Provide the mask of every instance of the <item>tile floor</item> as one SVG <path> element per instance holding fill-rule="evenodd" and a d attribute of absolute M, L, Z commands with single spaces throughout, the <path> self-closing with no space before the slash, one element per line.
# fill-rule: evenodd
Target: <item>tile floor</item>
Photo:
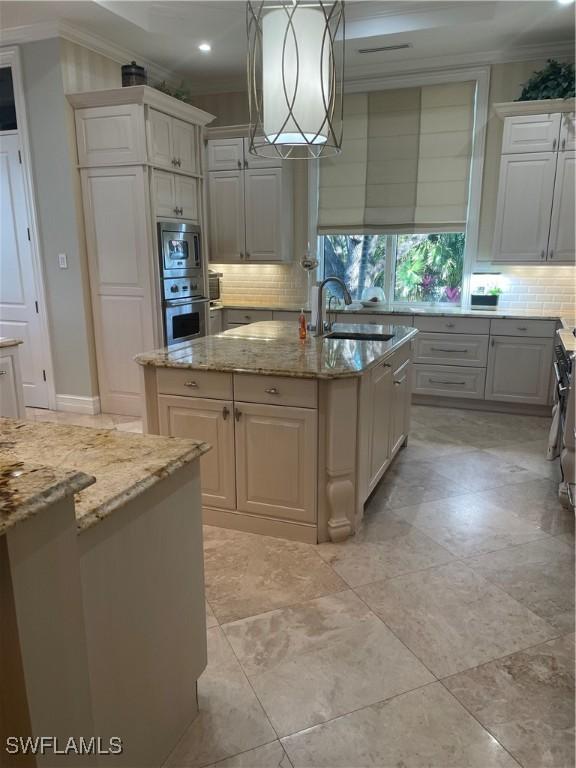
<path fill-rule="evenodd" d="M 165 768 L 457 768 L 568 768 L 574 765 L 574 517 L 557 500 L 558 465 L 545 461 L 548 419 L 415 406 L 410 440 L 369 502 L 362 530 L 345 544 L 312 546 L 209 527 L 205 528 L 206 579 L 209 664 L 199 683 L 200 713 L 169 758 Z M 105 416 L 91 417 L 30 411 L 30 417 L 135 431 L 142 429 L 135 419 Z"/>

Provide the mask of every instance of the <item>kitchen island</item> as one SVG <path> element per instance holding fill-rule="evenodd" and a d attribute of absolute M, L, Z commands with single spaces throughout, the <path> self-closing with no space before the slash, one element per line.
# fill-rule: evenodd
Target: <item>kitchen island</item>
<path fill-rule="evenodd" d="M 222 333 L 136 356 L 144 375 L 146 432 L 201 439 L 211 444 L 214 450 L 202 459 L 202 497 L 205 523 L 308 542 L 342 541 L 354 532 L 361 521 L 365 502 L 409 436 L 412 339 L 418 330 L 401 326 L 333 326 L 339 336 L 370 334 L 373 338 L 298 337 L 297 322 L 258 322 Z"/>
<path fill-rule="evenodd" d="M 210 448 L 200 440 L 182 440 L 44 423 L 0 419 L 0 601 L 2 620 L 2 660 L 0 664 L 0 716 L 0 736 L 57 736 L 61 748 L 69 737 L 101 737 L 105 748 L 112 736 L 122 739 L 122 753 L 92 757 L 44 755 L 37 765 L 157 766 L 162 764 L 197 712 L 196 682 L 206 665 L 206 645 L 199 460 Z"/>

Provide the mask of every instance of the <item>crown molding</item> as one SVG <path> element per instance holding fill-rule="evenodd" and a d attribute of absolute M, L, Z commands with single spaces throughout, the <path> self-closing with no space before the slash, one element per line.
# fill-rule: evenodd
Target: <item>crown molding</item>
<path fill-rule="evenodd" d="M 137 61 L 146 68 L 151 79 L 155 82 L 164 80 L 172 86 L 176 87 L 181 84 L 182 78 L 175 76 L 173 72 L 128 48 L 117 45 L 93 33 L 74 26 L 64 21 L 33 24 L 0 30 L 0 45 L 22 44 L 51 38 L 60 37 L 106 57 L 120 64 L 126 64 L 133 60 Z"/>
<path fill-rule="evenodd" d="M 507 117 L 557 113 L 574 112 L 576 108 L 576 100 L 573 98 L 555 99 L 526 101 L 506 102 L 493 104 L 494 111 L 499 117 L 503 119 Z"/>

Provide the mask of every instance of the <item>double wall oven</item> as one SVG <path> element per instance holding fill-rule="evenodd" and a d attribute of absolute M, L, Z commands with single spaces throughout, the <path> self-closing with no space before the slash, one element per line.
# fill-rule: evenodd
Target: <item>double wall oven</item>
<path fill-rule="evenodd" d="M 208 300 L 205 294 L 204 268 L 203 264 L 200 229 L 197 225 L 170 221 L 158 221 L 158 236 L 160 260 L 160 279 L 162 295 L 162 304 L 164 343 L 168 346 L 206 335 Z"/>

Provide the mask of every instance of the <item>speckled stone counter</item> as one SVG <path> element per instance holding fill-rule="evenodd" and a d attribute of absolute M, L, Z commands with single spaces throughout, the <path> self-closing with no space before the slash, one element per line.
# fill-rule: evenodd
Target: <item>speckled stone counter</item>
<path fill-rule="evenodd" d="M 308 336 L 303 342 L 298 336 L 298 323 L 289 321 L 263 321 L 240 327 L 215 335 L 141 354 L 135 358 L 138 363 L 145 366 L 233 372 L 306 378 L 328 379 L 358 376 L 381 361 L 416 335 L 417 330 L 409 327 L 386 325 L 366 327 L 369 333 L 395 334 L 389 341 L 371 341 Z M 357 332 L 362 330 L 362 326 L 354 325 L 352 329 Z M 342 329 L 344 325 L 336 324 L 333 329 Z"/>
<path fill-rule="evenodd" d="M 1 456 L 0 461 L 0 535 L 5 534 L 11 527 L 25 520 L 65 497 L 79 492 L 95 482 L 95 478 L 79 471 L 68 471 L 64 469 L 35 465 Z"/>
<path fill-rule="evenodd" d="M 209 450 L 209 446 L 201 441 L 125 433 L 81 427 L 37 422 L 28 422 L 0 419 L 0 467 L 9 467 L 21 462 L 25 465 L 33 464 L 37 467 L 16 478 L 8 478 L 8 492 L 22 486 L 23 497 L 35 512 L 53 502 L 53 493 L 63 493 L 66 484 L 76 483 L 76 513 L 78 530 L 85 530 L 184 465 L 200 457 Z M 50 485 L 58 487 L 59 483 L 62 489 L 50 491 Z M 2 512 L 0 512 L 0 534 L 2 521 Z"/>

